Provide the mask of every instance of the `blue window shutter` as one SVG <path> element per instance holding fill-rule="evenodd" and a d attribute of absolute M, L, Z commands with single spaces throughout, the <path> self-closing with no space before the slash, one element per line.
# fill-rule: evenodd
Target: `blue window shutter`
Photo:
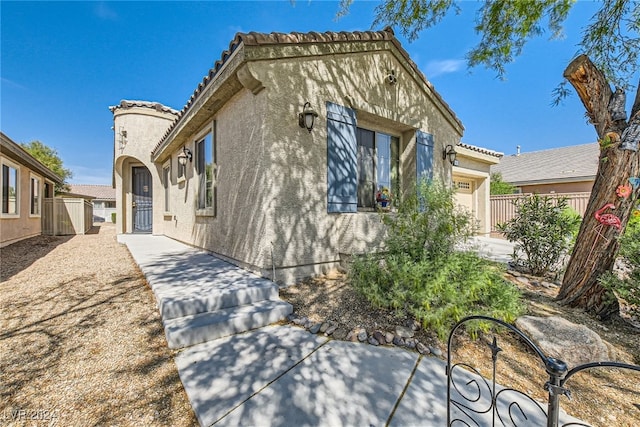
<path fill-rule="evenodd" d="M 418 184 L 423 179 L 429 180 L 429 181 L 433 179 L 433 166 L 434 144 L 434 139 L 432 135 L 419 130 L 416 133 L 416 158 L 417 180 Z"/>
<path fill-rule="evenodd" d="M 346 107 L 327 102 L 327 184 L 328 212 L 357 212 L 357 161 L 356 118 L 355 111 Z"/>

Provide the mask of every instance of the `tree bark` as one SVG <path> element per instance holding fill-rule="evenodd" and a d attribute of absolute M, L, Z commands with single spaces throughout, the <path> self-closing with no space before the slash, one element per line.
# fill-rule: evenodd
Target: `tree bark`
<path fill-rule="evenodd" d="M 618 249 L 618 237 L 624 230 L 630 218 L 632 210 L 640 193 L 640 188 L 634 190 L 628 198 L 619 197 L 615 192 L 620 185 L 629 184 L 629 177 L 639 175 L 640 165 L 638 151 L 638 136 L 636 130 L 640 122 L 640 114 L 634 101 L 630 121 L 626 122 L 626 113 L 620 110 L 620 89 L 613 93 L 605 77 L 586 56 L 582 55 L 571 62 L 563 74 L 575 89 L 586 109 L 586 113 L 596 129 L 600 142 L 601 149 L 598 170 L 591 194 L 577 239 L 563 279 L 563 283 L 557 298 L 561 304 L 580 307 L 604 319 L 620 312 L 618 302 L 613 292 L 601 286 L 597 279 L 605 272 L 612 271 Z M 621 231 L 613 226 L 602 224 L 596 219 L 596 212 L 608 203 L 613 203 L 615 207 L 606 211 L 617 216 L 620 220 Z M 635 100 L 640 99 L 640 86 Z"/>

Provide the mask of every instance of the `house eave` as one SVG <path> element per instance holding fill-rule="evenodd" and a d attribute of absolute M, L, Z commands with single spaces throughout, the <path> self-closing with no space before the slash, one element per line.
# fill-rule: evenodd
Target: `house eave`
<path fill-rule="evenodd" d="M 210 84 L 206 85 L 198 96 L 194 98 L 188 108 L 183 115 L 176 118 L 176 123 L 153 150 L 151 156 L 152 162 L 162 162 L 167 159 L 172 152 L 189 142 L 188 138 L 204 126 L 219 109 L 232 97 L 244 87 L 237 76 L 237 71 L 245 61 L 244 56 L 244 50 L 241 43 L 231 54 L 213 78 Z"/>
<path fill-rule="evenodd" d="M 595 180 L 595 174 L 590 176 L 575 177 L 559 178 L 552 178 L 536 180 L 521 181 L 517 181 L 509 182 L 513 185 L 518 187 L 536 185 L 553 184 L 562 183 L 566 183 L 587 182 Z"/>

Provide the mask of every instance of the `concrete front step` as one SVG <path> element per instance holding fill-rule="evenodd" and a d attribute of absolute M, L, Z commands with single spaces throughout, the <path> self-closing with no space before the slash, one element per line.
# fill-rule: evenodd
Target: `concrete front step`
<path fill-rule="evenodd" d="M 162 319 L 167 320 L 188 316 L 196 315 L 200 313 L 211 312 L 233 307 L 247 305 L 266 300 L 278 300 L 278 287 L 271 282 L 261 279 L 248 282 L 237 281 L 233 286 L 220 287 L 210 284 L 198 284 L 185 289 L 180 293 L 155 291 Z"/>
<path fill-rule="evenodd" d="M 282 301 L 264 300 L 256 303 L 188 316 L 170 319 L 164 321 L 165 332 L 169 348 L 176 349 L 190 346 L 223 337 L 262 327 L 281 320 L 290 314 L 293 310 L 291 304 Z"/>

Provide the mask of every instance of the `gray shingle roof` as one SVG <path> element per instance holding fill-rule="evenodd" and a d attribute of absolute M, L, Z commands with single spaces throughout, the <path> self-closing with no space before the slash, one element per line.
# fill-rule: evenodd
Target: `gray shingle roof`
<path fill-rule="evenodd" d="M 500 173 L 504 181 L 517 185 L 521 185 L 557 182 L 575 182 L 595 179 L 600 151 L 598 143 L 593 143 L 571 146 L 506 156 L 502 157 L 501 162 L 491 167 L 491 173 Z"/>
<path fill-rule="evenodd" d="M 76 195 L 88 196 L 96 199 L 103 200 L 115 200 L 116 193 L 114 188 L 109 185 L 91 185 L 69 184 L 70 189 L 69 193 Z"/>

